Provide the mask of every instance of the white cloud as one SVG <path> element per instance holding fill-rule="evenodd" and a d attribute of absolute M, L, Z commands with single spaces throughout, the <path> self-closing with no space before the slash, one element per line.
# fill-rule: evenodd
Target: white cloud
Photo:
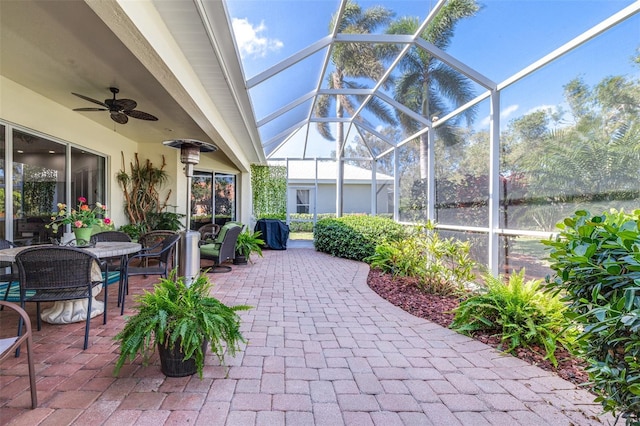
<path fill-rule="evenodd" d="M 283 42 L 277 39 L 270 39 L 261 35 L 267 28 L 263 21 L 258 26 L 254 26 L 245 18 L 242 19 L 232 18 L 232 25 L 240 53 L 241 57 L 251 56 L 254 57 L 265 57 L 269 51 L 279 51 L 283 46 Z"/>
<path fill-rule="evenodd" d="M 519 105 L 515 104 L 507 107 L 501 110 L 500 117 L 501 120 L 505 120 L 519 109 Z M 491 117 L 487 116 L 480 123 L 482 127 L 487 127 L 490 123 L 490 118 Z"/>
<path fill-rule="evenodd" d="M 540 105 L 535 107 L 534 107 L 529 110 L 525 113 L 525 115 L 533 113 L 539 111 L 544 111 L 552 114 L 557 112 L 559 108 L 555 105 Z"/>

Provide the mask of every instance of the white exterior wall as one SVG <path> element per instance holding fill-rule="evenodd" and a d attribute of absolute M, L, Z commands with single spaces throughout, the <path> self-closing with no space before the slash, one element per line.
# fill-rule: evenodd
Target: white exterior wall
<path fill-rule="evenodd" d="M 371 213 L 371 186 L 366 184 L 344 184 L 344 199 L 343 210 L 345 214 L 354 213 Z M 317 205 L 317 213 L 335 213 L 335 183 L 329 184 L 318 184 Z M 388 213 L 390 209 L 388 205 L 386 190 L 383 190 L 378 193 L 377 199 L 378 213 Z M 295 198 L 290 195 L 289 198 L 290 207 L 289 208 L 290 212 L 295 212 Z M 290 187 L 301 187 L 305 185 L 295 185 L 291 182 Z"/>
<path fill-rule="evenodd" d="M 179 158 L 180 151 L 163 145 L 161 140 L 156 144 L 138 143 L 121 135 L 117 132 L 102 126 L 80 114 L 58 104 L 0 75 L 0 119 L 30 131 L 42 134 L 60 142 L 68 142 L 79 147 L 83 147 L 106 157 L 107 161 L 106 178 L 106 188 L 107 200 L 100 200 L 108 206 L 108 214 L 117 227 L 129 223 L 124 210 L 123 194 L 116 180 L 116 174 L 123 167 L 122 160 L 124 155 L 125 170 L 128 172 L 137 152 L 141 162 L 148 159 L 156 166 L 160 166 L 164 155 L 169 178 L 164 188 L 160 191 L 162 200 L 170 190 L 168 202 L 170 211 L 186 215 L 186 178 L 184 174 L 184 167 Z M 237 209 L 238 219 L 245 223 L 250 223 L 251 207 L 251 194 L 249 173 L 240 174 L 228 159 L 213 159 L 202 153 L 198 169 L 237 174 Z"/>

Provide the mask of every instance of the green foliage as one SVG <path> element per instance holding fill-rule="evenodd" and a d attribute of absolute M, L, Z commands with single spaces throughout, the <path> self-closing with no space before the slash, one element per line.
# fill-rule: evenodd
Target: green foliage
<path fill-rule="evenodd" d="M 278 213 L 278 214 L 273 213 L 275 214 L 264 214 L 258 217 L 258 221 L 260 219 L 275 219 L 283 221 L 286 221 L 286 213 L 282 214 Z"/>
<path fill-rule="evenodd" d="M 455 315 L 451 327 L 459 332 L 470 335 L 479 330 L 494 332 L 501 335 L 502 341 L 507 346 L 506 351 L 511 352 L 520 347 L 541 346 L 545 348 L 545 357 L 557 366 L 555 352 L 559 343 L 568 349 L 573 348 L 577 331 L 563 314 L 566 307 L 557 295 L 553 296 L 541 289 L 542 280 L 533 280 L 525 282 L 525 270 L 523 269 L 518 273 L 510 274 L 508 284 L 504 284 L 502 276 L 497 277 L 490 275 L 485 276 L 485 288 L 460 303 L 459 307 L 455 309 Z"/>
<path fill-rule="evenodd" d="M 580 210 L 559 224 L 560 233 L 555 239 L 543 241 L 550 249 L 550 266 L 555 272 L 553 276 L 547 278 L 547 285 L 565 296 L 570 308 L 567 315 L 582 325 L 583 331 L 578 340 L 580 352 L 589 364 L 588 370 L 594 392 L 599 396 L 595 400 L 601 403 L 607 412 L 623 414 L 629 424 L 640 424 L 640 310 L 640 209 L 631 214 L 615 211 L 592 216 L 588 211 Z"/>
<path fill-rule="evenodd" d="M 252 193 L 254 216 L 261 219 L 267 215 L 280 215 L 286 218 L 287 194 L 287 169 L 283 166 L 270 166 L 253 164 L 251 167 L 251 177 Z"/>
<path fill-rule="evenodd" d="M 335 218 L 328 218 L 317 221 L 314 231 L 314 243 L 316 250 L 339 257 L 361 261 L 374 254 L 376 246 L 385 241 L 400 241 L 407 235 L 403 226 L 389 219 L 373 216 L 354 216 Z"/>
<path fill-rule="evenodd" d="M 427 225 L 415 227 L 413 233 L 402 240 L 394 241 L 385 241 L 376 246 L 374 254 L 364 259 L 373 267 L 396 276 L 408 276 L 420 278 L 419 285 L 424 291 L 445 295 L 460 293 L 466 288 L 466 284 L 474 279 L 473 269 L 477 264 L 469 258 L 470 244 L 453 238 L 442 239 L 435 230 L 433 224 L 429 223 Z"/>
<path fill-rule="evenodd" d="M 130 238 L 134 241 L 138 241 L 141 235 L 147 232 L 146 224 L 142 223 L 136 224 L 128 224 L 120 226 L 118 230 L 127 234 L 128 234 Z"/>
<path fill-rule="evenodd" d="M 166 230 L 179 231 L 183 226 L 181 221 L 186 215 L 167 211 L 160 212 L 151 212 L 147 214 L 147 230 Z"/>
<path fill-rule="evenodd" d="M 225 350 L 233 357 L 241 342 L 246 342 L 240 331 L 240 318 L 236 311 L 251 309 L 246 305 L 227 306 L 214 297 L 210 297 L 211 284 L 205 275 L 200 275 L 188 287 L 184 281 L 184 277 L 178 277 L 174 269 L 168 278 L 161 279 L 152 292 L 146 291 L 137 298 L 137 313 L 128 319 L 123 329 L 113 338 L 120 342 L 120 354 L 114 369 L 115 376 L 127 360 L 133 360 L 140 353 L 146 362 L 157 344 L 172 347 L 178 341 L 186 359 L 194 357 L 199 376 L 202 380 L 204 361 L 203 343 L 207 340 L 214 355 L 223 363 Z"/>
<path fill-rule="evenodd" d="M 291 232 L 313 232 L 313 214 L 299 213 L 291 213 L 289 226 Z M 330 218 L 335 217 L 335 213 L 323 213 L 321 214 L 317 214 L 317 220 L 320 220 L 324 218 Z M 298 220 L 306 220 L 309 222 L 303 222 Z"/>
<path fill-rule="evenodd" d="M 256 231 L 254 232 L 247 228 L 240 233 L 236 242 L 235 251 L 243 255 L 248 260 L 250 260 L 250 254 L 255 253 L 262 257 L 262 247 L 265 243 L 263 239 L 261 239 L 261 231 Z"/>

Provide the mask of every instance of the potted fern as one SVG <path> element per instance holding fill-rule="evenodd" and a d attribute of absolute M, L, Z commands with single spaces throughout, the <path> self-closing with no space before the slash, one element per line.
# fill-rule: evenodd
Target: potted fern
<path fill-rule="evenodd" d="M 246 264 L 250 259 L 250 254 L 255 253 L 262 257 L 262 247 L 265 243 L 261 236 L 261 232 L 257 231 L 253 232 L 248 229 L 246 229 L 238 235 L 235 247 L 236 254 L 233 263 L 237 265 L 240 264 Z"/>
<path fill-rule="evenodd" d="M 174 269 L 167 278 L 161 279 L 152 292 L 146 291 L 137 298 L 137 313 L 128 319 L 123 329 L 114 337 L 120 344 L 120 354 L 115 366 L 114 375 L 117 375 L 126 361 L 135 359 L 138 354 L 142 355 L 146 364 L 157 345 L 159 351 L 162 371 L 166 376 L 177 377 L 198 374 L 202 379 L 206 346 L 223 364 L 225 351 L 233 356 L 239 348 L 239 344 L 246 341 L 240 331 L 240 317 L 236 312 L 251 309 L 247 305 L 227 306 L 209 294 L 212 286 L 206 275 L 198 275 L 189 287 L 185 284 L 184 277 L 178 277 Z"/>

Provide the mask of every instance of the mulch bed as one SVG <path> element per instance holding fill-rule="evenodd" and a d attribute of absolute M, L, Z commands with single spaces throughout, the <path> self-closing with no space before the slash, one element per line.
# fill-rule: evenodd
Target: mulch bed
<path fill-rule="evenodd" d="M 420 290 L 416 285 L 417 279 L 405 277 L 393 277 L 389 274 L 385 274 L 378 270 L 371 270 L 368 277 L 368 285 L 378 294 L 391 303 L 416 316 L 433 322 L 448 328 L 454 317 L 452 310 L 458 306 L 459 298 L 428 294 Z M 513 355 L 545 370 L 554 372 L 559 376 L 577 385 L 584 383 L 589 379 L 585 369 L 586 365 L 583 361 L 571 356 L 565 349 L 556 350 L 556 357 L 559 365 L 555 368 L 549 361 L 544 359 L 544 347 L 518 348 Z M 473 338 L 500 350 L 500 337 L 486 333 L 479 332 L 474 334 Z"/>

